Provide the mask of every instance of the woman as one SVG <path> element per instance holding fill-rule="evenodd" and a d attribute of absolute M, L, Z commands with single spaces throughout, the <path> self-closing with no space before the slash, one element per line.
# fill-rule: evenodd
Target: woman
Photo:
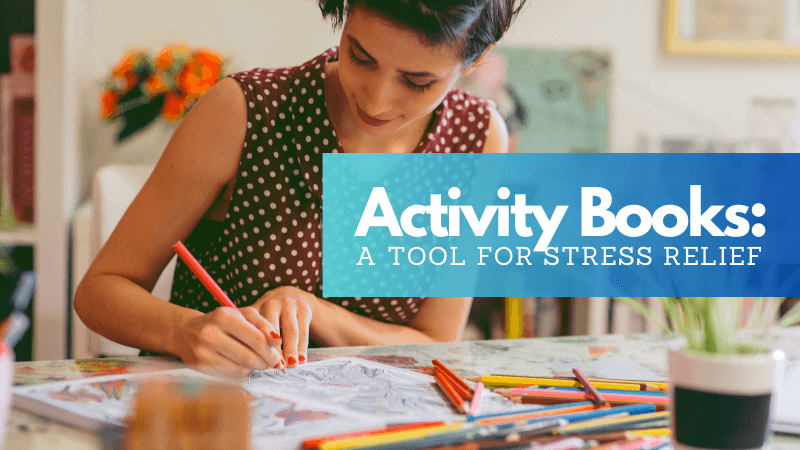
<path fill-rule="evenodd" d="M 344 24 L 340 45 L 295 68 L 240 72 L 220 82 L 204 96 L 180 124 L 149 179 L 93 263 L 76 292 L 75 307 L 82 320 L 95 331 L 115 341 L 154 352 L 172 354 L 204 370 L 234 375 L 271 367 L 294 366 L 306 362 L 308 342 L 328 346 L 425 343 L 460 339 L 468 314 L 472 298 L 321 298 L 321 160 L 325 152 L 506 152 L 508 135 L 498 114 L 489 104 L 452 88 L 460 74 L 469 72 L 507 29 L 519 8 L 515 0 L 433 1 L 387 0 L 320 1 L 320 9 L 337 26 Z M 177 265 L 170 304 L 148 293 L 172 256 L 171 245 L 181 239 L 238 306 L 247 320 L 218 305 L 181 262 Z"/>

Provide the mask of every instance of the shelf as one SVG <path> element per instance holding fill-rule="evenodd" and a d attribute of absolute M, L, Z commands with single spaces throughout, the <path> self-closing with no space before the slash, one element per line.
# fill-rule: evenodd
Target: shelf
<path fill-rule="evenodd" d="M 36 243 L 36 228 L 32 226 L 21 226 L 21 227 L 9 229 L 0 229 L 0 246 L 5 245 L 18 245 L 16 246 L 25 245 L 34 246 Z"/>

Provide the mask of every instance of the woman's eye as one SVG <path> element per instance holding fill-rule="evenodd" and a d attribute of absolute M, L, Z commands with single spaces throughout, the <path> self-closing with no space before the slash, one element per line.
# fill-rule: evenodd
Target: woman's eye
<path fill-rule="evenodd" d="M 404 77 L 404 80 L 407 87 L 416 92 L 423 92 L 431 87 L 435 82 L 435 80 L 423 85 L 418 84 L 411 81 L 407 78 Z"/>
<path fill-rule="evenodd" d="M 362 59 L 357 56 L 351 48 L 348 53 L 350 57 L 353 62 L 359 65 L 365 66 L 370 64 L 371 62 L 370 60 L 366 59 Z"/>

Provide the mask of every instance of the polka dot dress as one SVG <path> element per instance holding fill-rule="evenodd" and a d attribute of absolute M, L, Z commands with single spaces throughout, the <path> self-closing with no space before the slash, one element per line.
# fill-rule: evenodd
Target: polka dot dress
<path fill-rule="evenodd" d="M 321 297 L 322 154 L 343 152 L 328 115 L 324 97 L 325 69 L 328 62 L 337 60 L 339 49 L 333 48 L 298 67 L 279 69 L 257 69 L 232 75 L 244 92 L 248 110 L 247 130 L 234 192 L 224 222 L 201 221 L 186 241 L 187 246 L 234 302 L 240 306 L 251 305 L 268 291 L 281 286 L 292 285 Z M 490 119 L 490 111 L 486 102 L 454 88 L 436 110 L 416 152 L 481 152 Z M 419 310 L 424 298 L 357 298 L 325 298 L 357 314 L 385 322 L 406 324 Z M 178 259 L 171 299 L 173 303 L 206 312 L 219 306 L 184 264 Z"/>

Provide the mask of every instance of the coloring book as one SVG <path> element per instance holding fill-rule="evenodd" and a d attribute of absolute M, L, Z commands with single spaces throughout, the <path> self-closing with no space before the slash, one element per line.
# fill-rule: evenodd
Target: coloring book
<path fill-rule="evenodd" d="M 455 420 L 460 417 L 439 390 L 432 376 L 358 358 L 343 357 L 314 362 L 282 372 L 278 370 L 255 372 L 240 383 L 251 395 L 252 445 L 256 448 L 298 448 L 305 438 L 379 427 L 389 424 L 438 420 Z M 14 403 L 16 407 L 85 429 L 96 430 L 108 424 L 121 426 L 131 407 L 138 381 L 154 376 L 205 379 L 212 377 L 188 369 L 179 369 L 143 374 L 129 374 L 81 379 L 14 388 Z M 485 392 L 481 406 L 481 414 L 518 409 L 531 409 L 531 405 L 514 404 L 497 394 Z"/>

